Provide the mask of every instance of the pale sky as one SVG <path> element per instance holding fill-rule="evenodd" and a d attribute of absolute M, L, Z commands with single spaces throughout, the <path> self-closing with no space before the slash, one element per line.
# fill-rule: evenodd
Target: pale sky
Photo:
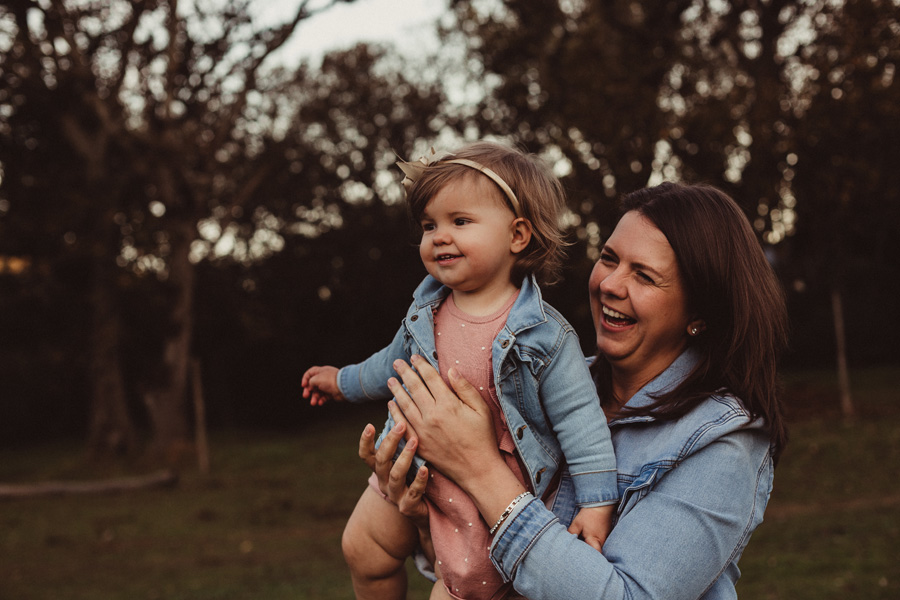
<path fill-rule="evenodd" d="M 285 48 L 286 54 L 300 56 L 316 63 L 320 60 L 323 54 L 331 50 L 346 49 L 361 41 L 370 42 L 391 42 L 405 53 L 414 53 L 420 50 L 433 50 L 436 45 L 434 33 L 436 21 L 440 15 L 447 11 L 447 0 L 356 0 L 348 4 L 338 4 L 301 23 L 294 35 Z M 263 17 L 282 20 L 298 6 L 300 0 L 262 0 L 261 4 Z"/>

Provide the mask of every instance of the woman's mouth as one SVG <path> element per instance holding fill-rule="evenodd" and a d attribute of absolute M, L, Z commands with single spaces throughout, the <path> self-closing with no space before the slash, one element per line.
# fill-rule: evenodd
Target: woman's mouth
<path fill-rule="evenodd" d="M 625 327 L 634 324 L 636 320 L 624 314 L 614 310 L 605 305 L 602 305 L 602 311 L 604 318 L 604 322 L 608 324 L 612 327 Z"/>

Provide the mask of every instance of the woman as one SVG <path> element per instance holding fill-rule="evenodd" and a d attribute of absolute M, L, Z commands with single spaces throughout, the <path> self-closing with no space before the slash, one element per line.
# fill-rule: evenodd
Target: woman
<path fill-rule="evenodd" d="M 427 467 L 422 467 L 409 488 L 402 477 L 414 450 L 468 493 L 495 534 L 489 551 L 496 567 L 526 598 L 691 598 L 736 598 L 737 562 L 753 531 L 759 524 L 771 490 L 774 464 L 787 439 L 776 389 L 776 359 L 786 342 L 786 314 L 783 295 L 745 216 L 731 199 L 713 187 L 666 184 L 626 196 L 621 220 L 603 248 L 588 285 L 599 351 L 592 367 L 616 451 L 620 501 L 616 523 L 600 553 L 566 531 L 574 511 L 571 480 L 564 476 L 554 499 L 536 499 L 514 478 L 490 441 L 488 410 L 464 380 L 450 372 L 454 395 L 424 360 L 413 359 L 413 368 L 399 360 L 395 367 L 409 393 L 395 379 L 389 382 L 398 406 L 390 407 L 400 424 L 375 452 L 371 425 L 363 433 L 359 453 L 377 473 L 383 489 L 409 515 L 421 515 L 420 496 L 427 480 Z M 401 436 L 411 441 L 392 469 L 391 457 Z"/>

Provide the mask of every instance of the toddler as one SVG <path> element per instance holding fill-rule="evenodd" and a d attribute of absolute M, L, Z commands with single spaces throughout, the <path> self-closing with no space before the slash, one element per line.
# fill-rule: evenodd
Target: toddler
<path fill-rule="evenodd" d="M 393 374 L 392 362 L 418 354 L 436 366 L 446 381 L 451 366 L 480 391 L 491 411 L 501 453 L 527 489 L 542 499 L 554 493 L 559 469 L 565 464 L 573 478 L 579 510 L 569 529 L 599 550 L 609 532 L 617 494 L 615 461 L 609 431 L 576 334 L 566 320 L 542 299 L 538 283 L 555 283 L 562 265 L 563 243 L 559 222 L 565 201 L 560 183 L 538 159 L 495 143 L 480 142 L 433 162 L 401 163 L 411 213 L 421 227 L 420 256 L 429 274 L 414 292 L 412 304 L 392 343 L 361 363 L 340 368 L 326 366 L 312 367 L 302 376 L 303 395 L 317 406 L 328 400 L 360 401 L 391 398 L 386 382 Z M 500 599 L 510 591 L 488 557 L 492 525 L 484 522 L 473 502 L 452 482 L 431 468 L 425 495 L 438 579 L 430 598 Z M 406 598 L 405 560 L 420 543 L 418 531 L 378 490 L 374 475 L 354 510 L 344 533 L 344 548 L 358 598 Z M 389 417 L 385 432 L 394 424 Z"/>

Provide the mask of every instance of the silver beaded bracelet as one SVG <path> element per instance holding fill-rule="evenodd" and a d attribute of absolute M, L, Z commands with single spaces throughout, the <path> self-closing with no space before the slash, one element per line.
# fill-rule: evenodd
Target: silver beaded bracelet
<path fill-rule="evenodd" d="M 507 507 L 489 531 L 489 535 L 493 535 L 511 513 L 520 501 L 527 497 L 532 495 L 530 491 L 526 491 L 514 498 Z"/>

